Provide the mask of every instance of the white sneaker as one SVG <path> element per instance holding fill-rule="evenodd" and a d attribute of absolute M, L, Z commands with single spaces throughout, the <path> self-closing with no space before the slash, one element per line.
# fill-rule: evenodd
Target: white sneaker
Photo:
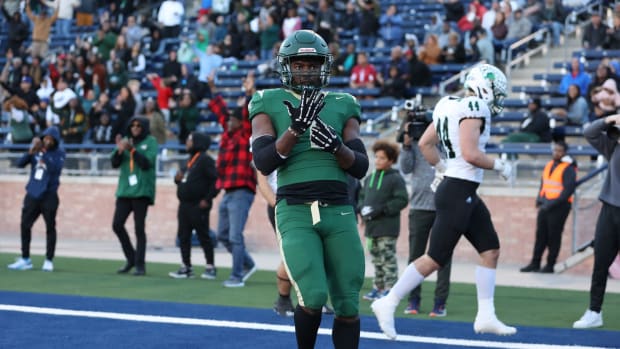
<path fill-rule="evenodd" d="M 54 268 L 53 262 L 51 260 L 45 259 L 44 264 L 43 262 L 42 270 L 48 272 L 52 272 Z"/>
<path fill-rule="evenodd" d="M 516 334 L 517 330 L 515 327 L 508 326 L 503 323 L 494 315 L 485 317 L 477 316 L 473 325 L 475 333 L 481 334 L 482 333 L 489 333 L 499 335 L 512 335 Z"/>
<path fill-rule="evenodd" d="M 598 313 L 588 309 L 580 319 L 574 322 L 573 328 L 580 329 L 599 327 L 603 326 L 602 311 Z"/>
<path fill-rule="evenodd" d="M 390 339 L 396 339 L 397 335 L 395 328 L 394 319 L 394 315 L 397 304 L 395 305 L 390 302 L 389 297 L 383 297 L 376 300 L 371 304 L 371 308 L 374 313 L 376 317 L 380 327 L 384 334 Z"/>
<path fill-rule="evenodd" d="M 15 262 L 11 264 L 8 265 L 8 268 L 14 270 L 29 270 L 33 268 L 32 263 L 30 258 L 23 258 L 19 257 L 21 258 L 17 258 Z"/>

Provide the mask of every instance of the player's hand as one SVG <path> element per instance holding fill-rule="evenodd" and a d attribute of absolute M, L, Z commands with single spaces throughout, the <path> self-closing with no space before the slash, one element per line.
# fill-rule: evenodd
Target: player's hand
<path fill-rule="evenodd" d="M 291 121 L 291 129 L 296 133 L 300 135 L 304 133 L 312 124 L 325 104 L 324 99 L 324 94 L 320 92 L 320 89 L 303 89 L 299 107 L 295 108 L 290 101 L 285 100 L 283 102 L 287 108 Z"/>
<path fill-rule="evenodd" d="M 311 145 L 319 148 L 327 152 L 334 154 L 341 148 L 342 142 L 338 137 L 335 130 L 330 126 L 324 123 L 320 118 L 316 118 L 314 124 L 312 125 L 310 137 Z"/>
<path fill-rule="evenodd" d="M 493 169 L 497 171 L 502 179 L 509 181 L 512 177 L 512 165 L 509 163 L 507 163 L 500 159 L 495 159 Z"/>
<path fill-rule="evenodd" d="M 436 192 L 436 190 L 439 185 L 443 179 L 445 174 L 446 168 L 445 163 L 442 159 L 434 166 L 435 168 L 435 177 L 433 181 L 430 185 L 432 192 Z"/>
<path fill-rule="evenodd" d="M 378 217 L 383 213 L 383 209 L 381 208 L 376 208 L 366 205 L 368 206 L 363 206 L 360 212 L 363 221 L 369 221 L 374 219 Z"/>

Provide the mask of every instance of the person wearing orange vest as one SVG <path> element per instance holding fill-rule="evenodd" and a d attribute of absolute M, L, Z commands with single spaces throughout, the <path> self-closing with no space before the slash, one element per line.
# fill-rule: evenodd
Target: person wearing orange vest
<path fill-rule="evenodd" d="M 573 199 L 572 195 L 576 187 L 577 166 L 575 161 L 567 155 L 568 145 L 563 141 L 557 141 L 553 144 L 552 153 L 553 159 L 547 163 L 542 173 L 541 183 L 536 205 L 538 209 L 536 233 L 536 238 L 533 251 L 533 256 L 530 264 L 520 269 L 521 272 L 530 272 L 553 273 L 555 264 L 560 250 L 562 234 L 567 217 L 570 212 Z M 540 265 L 542 256 L 546 247 L 548 249 L 547 260 L 547 265 L 541 269 Z"/>

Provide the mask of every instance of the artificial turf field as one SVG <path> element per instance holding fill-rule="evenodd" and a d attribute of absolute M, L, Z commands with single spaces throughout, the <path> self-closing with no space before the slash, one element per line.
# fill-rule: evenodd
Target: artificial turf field
<path fill-rule="evenodd" d="M 149 263 L 146 278 L 114 273 L 123 262 L 117 261 L 56 257 L 54 273 L 46 273 L 36 269 L 21 272 L 8 270 L 5 266 L 13 261 L 15 254 L 0 254 L 0 334 L 0 348 L 108 347 L 162 347 L 265 348 L 289 348 L 295 346 L 292 319 L 278 317 L 270 309 L 276 295 L 274 271 L 259 271 L 250 278 L 243 289 L 226 289 L 220 283 L 229 275 L 229 269 L 218 269 L 218 279 L 214 281 L 199 279 L 171 279 L 166 274 L 179 266 L 171 264 Z M 403 315 L 404 301 L 397 311 L 398 341 L 385 341 L 366 302 L 361 299 L 362 329 L 361 348 L 473 348 L 482 347 L 505 348 L 557 348 L 568 346 L 620 348 L 620 294 L 606 294 L 604 306 L 604 328 L 594 330 L 573 330 L 570 325 L 584 312 L 588 302 L 588 292 L 498 286 L 496 290 L 496 306 L 499 317 L 507 323 L 519 327 L 517 336 L 505 337 L 473 334 L 471 323 L 476 312 L 475 285 L 452 283 L 446 318 L 432 320 L 426 315 Z M 329 332 L 332 316 L 324 315 L 317 348 L 331 347 Z M 423 288 L 422 314 L 431 311 L 434 284 L 428 281 Z M 32 256 L 35 269 L 42 264 L 43 256 Z M 367 278 L 363 293 L 371 288 L 371 280 Z"/>

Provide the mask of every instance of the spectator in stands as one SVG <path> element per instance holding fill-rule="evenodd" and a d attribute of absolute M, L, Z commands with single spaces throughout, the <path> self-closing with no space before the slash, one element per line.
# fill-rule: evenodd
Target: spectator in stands
<path fill-rule="evenodd" d="M 177 83 L 175 88 L 173 92 L 176 99 L 179 99 L 183 91 L 188 90 L 194 95 L 194 100 L 199 101 L 203 99 L 204 95 L 204 91 L 202 90 L 202 86 L 194 73 L 193 66 L 189 64 L 181 64 L 181 73 L 178 77 Z"/>
<path fill-rule="evenodd" d="M 225 191 L 219 206 L 217 234 L 218 238 L 232 255 L 233 260 L 231 273 L 228 279 L 223 282 L 224 287 L 245 287 L 245 281 L 256 271 L 256 264 L 247 251 L 244 241 L 243 230 L 247 220 L 249 211 L 254 199 L 256 187 L 256 177 L 251 164 L 252 158 L 249 147 L 251 128 L 247 115 L 247 109 L 242 107 L 229 114 L 221 95 L 218 95 L 208 103 L 210 108 L 218 116 L 218 120 L 224 131 L 221 137 L 216 167 L 218 172 L 217 189 Z"/>
<path fill-rule="evenodd" d="M 2 110 L 8 114 L 10 130 L 10 141 L 14 144 L 29 144 L 33 139 L 33 129 L 35 120 L 30 116 L 27 103 L 23 99 L 16 95 L 12 95 L 4 100 Z"/>
<path fill-rule="evenodd" d="M 155 100 L 150 96 L 144 103 L 143 111 L 141 109 L 140 115 L 148 119 L 149 120 L 151 133 L 156 140 L 159 145 L 165 144 L 167 140 L 167 130 L 165 120 L 163 115 L 158 108 Z"/>
<path fill-rule="evenodd" d="M 266 18 L 267 18 L 266 22 L 259 22 L 260 48 L 260 56 L 261 60 L 268 60 L 273 58 L 273 48 L 275 43 L 279 41 L 280 37 L 280 27 L 276 22 L 273 14 L 269 14 Z"/>
<path fill-rule="evenodd" d="M 122 29 L 122 33 L 123 33 L 128 47 L 133 47 L 136 43 L 140 43 L 145 33 L 143 28 L 138 24 L 136 23 L 136 19 L 135 15 L 130 15 L 132 16 L 127 17 L 127 21 L 126 26 Z"/>
<path fill-rule="evenodd" d="M 606 43 L 607 39 L 607 32 L 608 28 L 605 23 L 602 22 L 601 18 L 601 14 L 599 10 L 595 10 L 590 12 L 590 21 L 583 30 L 582 41 L 582 47 L 585 49 L 603 49 L 603 47 Z"/>
<path fill-rule="evenodd" d="M 193 132 L 196 131 L 200 116 L 192 93 L 188 90 L 184 90 L 181 95 L 180 99 L 178 102 L 178 106 L 171 110 L 171 122 L 177 121 L 178 125 L 178 134 L 179 144 L 185 144 L 188 136 Z"/>
<path fill-rule="evenodd" d="M 56 34 L 66 38 L 71 35 L 71 27 L 75 9 L 80 6 L 80 0 L 54 0 L 50 1 L 46 0 L 40 0 L 43 4 L 49 7 L 54 8 L 58 8 L 58 17 L 55 26 L 56 30 Z"/>
<path fill-rule="evenodd" d="M 38 137 L 33 138 L 29 151 L 19 159 L 17 166 L 23 168 L 30 164 L 30 176 L 26 188 L 26 195 L 22 204 L 21 221 L 21 257 L 7 267 L 11 269 L 18 270 L 28 270 L 33 268 L 30 256 L 30 244 L 32 236 L 31 229 L 39 216 L 43 215 L 46 228 L 46 251 L 45 260 L 42 267 L 43 271 L 51 272 L 54 268 L 53 263 L 57 238 L 56 223 L 56 216 L 59 203 L 58 193 L 59 181 L 65 158 L 65 152 L 60 146 L 60 136 L 58 130 L 53 127 L 47 129 L 42 135 L 42 139 Z"/>
<path fill-rule="evenodd" d="M 112 117 L 117 115 L 116 114 L 113 107 L 109 99 L 108 95 L 105 91 L 100 93 L 95 103 L 93 103 L 92 107 L 89 114 L 89 124 L 91 128 L 99 124 L 101 115 L 105 113 L 109 115 L 113 128 L 114 124 Z M 112 139 L 114 140 L 115 135 L 113 130 Z"/>
<path fill-rule="evenodd" d="M 387 79 L 390 75 L 390 71 L 391 67 L 397 67 L 399 77 L 403 80 L 407 80 L 409 71 L 408 68 L 408 63 L 406 58 L 403 53 L 402 47 L 399 45 L 397 45 L 392 47 L 390 51 L 390 60 L 382 65 L 381 70 L 381 74 L 384 79 Z"/>
<path fill-rule="evenodd" d="M 405 182 L 399 171 L 391 167 L 398 161 L 399 150 L 398 145 L 382 140 L 377 140 L 372 147 L 375 157 L 375 170 L 365 178 L 363 188 L 360 192 L 358 205 L 365 228 L 364 234 L 366 239 L 366 245 L 372 258 L 375 272 L 372 290 L 363 296 L 364 299 L 372 301 L 386 295 L 398 279 L 398 266 L 396 258 L 396 244 L 400 229 L 400 212 L 407 206 L 408 196 Z"/>
<path fill-rule="evenodd" d="M 173 90 L 170 86 L 167 79 L 163 79 L 158 75 L 154 73 L 149 73 L 146 77 L 157 91 L 157 103 L 159 110 L 164 114 L 167 126 L 170 121 L 170 101 L 173 96 Z M 176 77 L 173 77 L 172 80 L 176 79 Z"/>
<path fill-rule="evenodd" d="M 423 41 L 426 41 L 427 37 L 432 34 L 436 35 L 438 37 L 442 34 L 443 28 L 443 24 L 444 22 L 439 14 L 440 13 L 435 12 L 435 13 L 430 14 L 430 23 L 424 26 L 425 32 L 423 39 Z M 416 39 L 417 41 L 417 36 Z"/>
<path fill-rule="evenodd" d="M 0 75 L 0 81 L 4 88 L 10 91 L 14 91 L 18 89 L 22 79 L 21 67 L 22 65 L 22 60 L 19 56 L 15 56 L 11 50 L 6 53 L 6 62 Z"/>
<path fill-rule="evenodd" d="M 532 98 L 528 104 L 528 110 L 529 112 L 526 118 L 521 124 L 519 131 L 514 132 L 506 136 L 502 142 L 504 143 L 551 142 L 551 132 L 549 122 L 549 118 L 546 112 L 541 107 L 541 102 L 540 98 Z"/>
<path fill-rule="evenodd" d="M 610 64 L 608 59 L 603 59 L 599 64 L 596 69 L 589 85 L 587 88 L 587 93 L 583 93 L 584 91 L 581 93 L 587 98 L 589 103 L 591 103 L 590 98 L 593 94 L 594 89 L 601 86 L 606 80 L 611 79 L 616 79 L 614 75 Z"/>
<path fill-rule="evenodd" d="M 220 45 L 220 51 L 223 58 L 229 58 L 242 59 L 240 43 L 237 35 L 229 32 L 225 35 L 224 39 Z"/>
<path fill-rule="evenodd" d="M 374 0 L 356 0 L 359 7 L 358 38 L 356 45 L 359 49 L 374 48 L 376 43 L 379 26 L 378 17 L 376 11 L 379 7 L 379 3 Z"/>
<path fill-rule="evenodd" d="M 87 55 L 87 67 L 92 73 L 92 85 L 97 84 L 102 92 L 107 89 L 107 74 L 105 66 L 100 59 L 100 55 L 90 52 Z"/>
<path fill-rule="evenodd" d="M 116 44 L 117 39 L 117 35 L 112 29 L 109 20 L 104 20 L 101 24 L 101 28 L 97 32 L 96 37 L 93 41 L 93 46 L 97 47 L 97 52 L 100 56 L 102 61 L 105 62 L 110 59 L 110 52 Z M 151 41 L 151 45 L 153 44 Z"/>
<path fill-rule="evenodd" d="M 567 154 L 568 146 L 564 141 L 555 141 L 552 147 L 552 158 L 543 169 L 539 192 L 536 199 L 537 217 L 535 240 L 531 262 L 526 266 L 520 269 L 521 272 L 530 272 L 553 273 L 560 250 L 563 230 L 567 218 L 571 210 L 571 206 L 576 185 L 577 171 L 577 163 Z M 541 259 L 545 249 L 547 249 L 547 265 L 541 269 Z"/>
<path fill-rule="evenodd" d="M 214 76 L 217 70 L 222 64 L 223 60 L 218 51 L 217 46 L 209 45 L 205 51 L 201 51 L 195 50 L 195 54 L 197 55 L 199 61 L 199 65 L 198 80 L 202 83 L 203 98 L 211 98 L 212 94 L 208 80 L 213 76 Z"/>
<path fill-rule="evenodd" d="M 498 41 L 498 44 L 502 42 L 506 37 L 508 33 L 508 27 L 506 23 L 505 16 L 504 12 L 501 11 L 496 13 L 495 17 L 495 21 L 491 27 L 492 38 L 494 42 Z"/>
<path fill-rule="evenodd" d="M 352 31 L 356 32 L 359 24 L 359 12 L 358 14 L 355 1 L 347 1 L 345 8 L 345 12 L 340 16 L 340 20 L 338 22 L 338 31 Z"/>
<path fill-rule="evenodd" d="M 83 143 L 85 134 L 88 129 L 88 119 L 86 113 L 85 113 L 77 95 L 71 99 L 68 104 L 68 113 L 62 113 L 60 120 L 60 128 L 63 141 L 68 144 L 79 144 Z"/>
<path fill-rule="evenodd" d="M 145 222 L 148 206 L 154 204 L 156 175 L 155 166 L 158 146 L 154 137 L 150 135 L 148 120 L 138 117 L 133 117 L 127 125 L 124 133 L 126 137 L 117 134 L 115 138 L 116 146 L 111 156 L 112 167 L 120 170 L 116 195 L 116 201 L 113 219 L 113 230 L 120 242 L 127 263 L 116 271 L 120 274 L 125 274 L 135 267 L 133 276 L 142 276 L 146 274 L 145 257 L 147 241 L 145 227 Z M 128 216 L 133 212 L 136 248 L 132 244 L 125 226 Z"/>
<path fill-rule="evenodd" d="M 477 0 L 473 0 L 468 7 L 468 12 L 462 17 L 458 20 L 457 25 L 460 30 L 464 33 L 473 29 L 476 22 L 480 23 L 484 15 L 487 11 L 486 7 Z"/>
<path fill-rule="evenodd" d="M 613 16 L 613 27 L 607 29 L 607 41 L 603 48 L 614 50 L 620 49 L 620 13 L 616 12 Z"/>
<path fill-rule="evenodd" d="M 49 46 L 48 42 L 51 30 L 51 25 L 55 22 L 58 17 L 58 8 L 56 7 L 52 16 L 48 16 L 48 13 L 46 9 L 41 9 L 36 17 L 32 12 L 30 5 L 30 0 L 26 0 L 26 13 L 31 22 L 33 27 L 32 32 L 32 42 L 29 51 L 32 56 L 46 57 L 48 52 Z"/>
<path fill-rule="evenodd" d="M 457 22 L 465 13 L 465 9 L 463 3 L 458 0 L 438 0 L 439 3 L 443 4 L 446 14 L 445 22 Z"/>
<path fill-rule="evenodd" d="M 618 140 L 620 120 L 620 115 L 616 114 L 594 122 L 584 130 L 584 135 L 587 141 L 610 163 L 600 192 L 599 199 L 602 203 L 596 225 L 594 241 L 594 263 L 591 280 L 589 305 L 583 316 L 573 324 L 573 328 L 590 328 L 603 326 L 602 309 L 606 286 L 610 268 L 620 249 L 620 241 L 617 236 L 620 229 L 618 222 L 620 214 L 620 191 L 618 177 L 620 166 L 620 154 Z"/>
<path fill-rule="evenodd" d="M 166 0 L 162 2 L 157 15 L 157 20 L 162 29 L 162 38 L 178 38 L 181 31 L 181 25 L 185 11 L 183 4 L 181 2 L 174 0 Z"/>
<path fill-rule="evenodd" d="M 141 43 L 138 41 L 132 46 L 127 64 L 128 72 L 134 77 L 138 77 L 142 76 L 146 68 L 146 59 L 141 49 Z"/>
<path fill-rule="evenodd" d="M 282 35 L 283 39 L 285 39 L 294 32 L 301 29 L 302 23 L 302 19 L 298 14 L 296 6 L 290 6 L 287 10 L 287 15 L 284 19 L 282 25 Z"/>
<path fill-rule="evenodd" d="M 390 4 L 383 15 L 382 14 L 379 20 L 379 33 L 385 47 L 394 47 L 403 44 L 403 18 L 398 12 L 397 6 L 394 4 Z"/>
<path fill-rule="evenodd" d="M 204 254 L 206 262 L 205 272 L 201 274 L 202 278 L 212 280 L 216 278 L 216 269 L 214 265 L 214 247 L 209 232 L 209 214 L 211 210 L 213 200 L 217 193 L 215 185 L 217 178 L 215 162 L 207 152 L 211 144 L 211 139 L 208 135 L 198 132 L 192 132 L 187 138 L 185 147 L 190 156 L 187 162 L 175 175 L 174 182 L 177 186 L 177 196 L 179 203 L 177 214 L 178 220 L 178 234 L 182 265 L 178 271 L 169 273 L 172 278 L 193 278 L 193 271 L 191 259 L 192 237 L 192 232 L 195 231 Z"/>
<path fill-rule="evenodd" d="M 140 92 L 141 82 L 136 79 L 132 79 L 127 82 L 127 86 L 129 89 L 133 97 L 135 102 L 134 115 L 139 115 L 141 112 L 143 108 L 143 100 L 141 90 Z"/>
<path fill-rule="evenodd" d="M 114 142 L 113 126 L 112 125 L 110 116 L 107 112 L 103 112 L 99 115 L 98 124 L 94 128 L 92 134 L 93 139 L 92 139 L 95 144 L 113 144 Z"/>
<path fill-rule="evenodd" d="M 333 64 L 338 76 L 350 76 L 353 68 L 357 63 L 357 55 L 356 50 L 355 43 L 351 42 L 347 44 L 345 53 L 339 56 L 335 59 Z M 329 45 L 336 44 L 333 43 Z"/>
<path fill-rule="evenodd" d="M 482 17 L 481 22 L 481 27 L 487 31 L 489 37 L 493 36 L 492 35 L 492 27 L 495 23 L 497 13 L 501 12 L 500 3 L 498 0 L 493 0 L 491 3 L 491 8 L 486 11 Z"/>
<path fill-rule="evenodd" d="M 452 64 L 456 63 L 461 64 L 466 62 L 466 54 L 464 46 L 460 39 L 459 33 L 452 32 L 449 37 L 448 44 L 442 48 L 441 53 L 439 59 L 441 63 L 448 64 Z"/>
<path fill-rule="evenodd" d="M 390 96 L 399 99 L 405 98 L 407 91 L 407 82 L 400 73 L 400 72 L 397 66 L 392 66 L 389 68 L 388 75 L 382 80 L 384 81 L 381 87 L 381 96 Z"/>
<path fill-rule="evenodd" d="M 446 47 L 449 42 L 449 38 L 452 33 L 456 33 L 456 32 L 452 27 L 451 23 L 446 21 L 445 20 L 442 24 L 442 26 L 441 33 L 437 36 L 438 42 L 439 47 Z"/>
<path fill-rule="evenodd" d="M 408 85 L 413 88 L 418 87 L 426 87 L 432 85 L 432 73 L 430 69 L 427 64 L 419 60 L 415 54 L 410 54 L 408 61 Z"/>
<path fill-rule="evenodd" d="M 476 34 L 477 37 L 475 43 L 475 47 L 478 51 L 479 55 L 477 60 L 483 60 L 490 64 L 494 64 L 495 60 L 495 51 L 492 40 L 491 40 L 487 31 L 483 29 L 477 31 Z"/>
<path fill-rule="evenodd" d="M 76 9 L 76 26 L 80 27 L 87 26 L 93 26 L 93 21 L 94 15 L 97 10 L 97 0 L 80 0 L 80 5 Z"/>
<path fill-rule="evenodd" d="M 215 22 L 215 28 L 212 35 L 208 36 L 208 43 L 210 44 L 217 45 L 221 43 L 226 35 L 230 31 L 228 27 L 228 23 L 225 21 L 225 17 L 222 15 L 217 15 Z"/>
<path fill-rule="evenodd" d="M 244 60 L 253 61 L 258 59 L 259 55 L 260 45 L 259 47 L 260 39 L 258 34 L 252 31 L 249 23 L 245 23 L 242 30 L 240 34 L 241 50 Z"/>
<path fill-rule="evenodd" d="M 419 42 L 416 34 L 408 33 L 404 36 L 405 38 L 405 43 L 403 47 L 403 52 L 405 56 L 406 60 L 407 58 L 408 60 L 411 55 L 418 55 L 419 47 Z"/>
<path fill-rule="evenodd" d="M 41 58 L 36 56 L 30 56 L 31 62 L 28 70 L 28 74 L 32 79 L 32 87 L 35 91 L 39 88 L 47 72 L 45 68 L 41 64 Z"/>
<path fill-rule="evenodd" d="M 504 46 L 509 46 L 513 43 L 529 35 L 532 31 L 532 23 L 527 17 L 523 16 L 523 10 L 518 7 L 512 14 L 508 21 L 508 33 L 506 36 L 506 42 L 504 42 Z"/>
<path fill-rule="evenodd" d="M 1 6 L 1 10 L 7 21 L 7 34 L 6 38 L 7 44 L 6 50 L 7 49 L 19 56 L 22 51 L 22 46 L 23 42 L 27 39 L 30 34 L 30 29 L 27 23 L 25 23 L 22 19 L 21 13 L 19 11 L 15 12 L 11 15 L 8 13 L 4 6 Z"/>
<path fill-rule="evenodd" d="M 312 29 L 324 39 L 328 44 L 334 40 L 334 36 L 337 26 L 337 22 L 336 15 L 333 9 L 328 0 L 319 0 L 317 9 L 315 17 L 314 27 Z"/>
<path fill-rule="evenodd" d="M 571 84 L 575 84 L 579 85 L 581 91 L 588 91 L 588 87 L 591 81 L 590 75 L 585 71 L 584 64 L 580 61 L 578 57 L 573 57 L 570 64 L 569 68 L 569 72 L 564 75 L 558 87 L 558 93 L 562 94 L 566 94 L 568 92 L 568 88 Z"/>
<path fill-rule="evenodd" d="M 587 122 L 588 122 L 589 107 L 587 101 L 581 93 L 579 85 L 571 83 L 566 94 L 567 100 L 566 107 L 553 108 L 550 112 L 550 114 L 557 119 L 563 120 L 566 124 L 576 126 L 581 126 Z"/>
<path fill-rule="evenodd" d="M 594 107 L 594 115 L 590 117 L 591 121 L 600 118 L 616 113 L 620 107 L 620 93 L 619 93 L 616 80 L 612 79 L 607 79 L 601 86 L 593 89 L 591 97 L 591 101 Z"/>
<path fill-rule="evenodd" d="M 378 74 L 374 66 L 368 62 L 368 57 L 366 53 L 362 51 L 357 54 L 357 64 L 353 67 L 350 78 L 350 88 L 373 88 L 381 85 L 382 76 Z"/>
<path fill-rule="evenodd" d="M 123 132 L 128 131 L 128 124 L 130 119 L 134 116 L 135 108 L 135 100 L 131 91 L 127 86 L 122 86 L 119 91 L 112 106 L 116 114 L 116 119 L 114 123 L 114 137 L 119 134 L 123 136 L 130 136 Z M 150 128 L 149 131 L 150 134 Z"/>
<path fill-rule="evenodd" d="M 48 118 L 48 125 L 56 125 L 60 127 L 61 120 L 68 120 L 70 115 L 69 102 L 73 99 L 77 97 L 76 93 L 68 87 L 67 81 L 62 77 L 60 77 L 57 82 L 55 91 L 51 96 L 51 101 L 49 109 L 52 115 L 50 115 L 51 120 Z"/>
<path fill-rule="evenodd" d="M 107 78 L 108 78 L 107 84 L 110 95 L 115 95 L 122 87 L 126 85 L 129 79 L 125 66 L 124 62 L 119 59 L 115 59 L 112 63 L 112 71 L 108 74 Z"/>
<path fill-rule="evenodd" d="M 420 49 L 418 55 L 419 60 L 424 63 L 428 65 L 437 64 L 440 62 L 441 48 L 438 44 L 438 37 L 434 35 L 429 35 Z"/>
<path fill-rule="evenodd" d="M 148 43 L 149 47 L 149 50 L 151 55 L 156 54 L 161 51 L 163 52 L 162 42 L 161 31 L 157 28 L 153 28 L 150 33 L 150 42 Z"/>

